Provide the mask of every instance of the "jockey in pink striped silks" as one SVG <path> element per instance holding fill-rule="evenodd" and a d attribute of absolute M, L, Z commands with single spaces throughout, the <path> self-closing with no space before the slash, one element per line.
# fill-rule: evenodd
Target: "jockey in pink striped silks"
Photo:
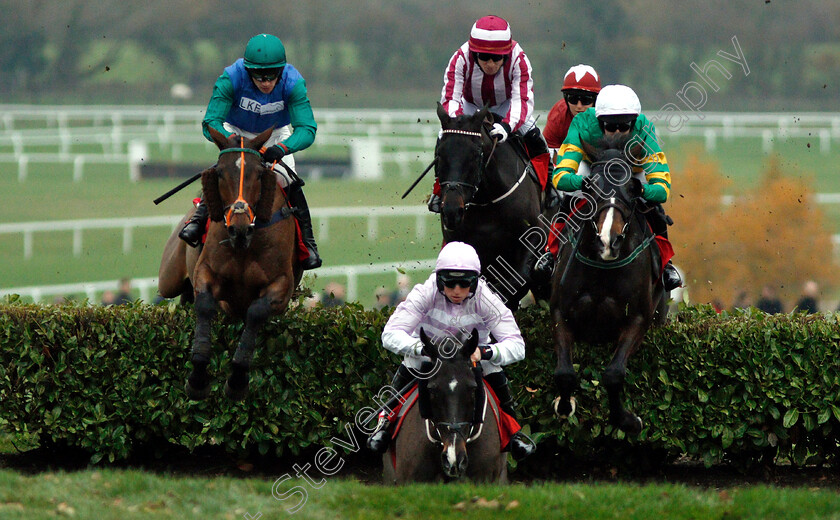
<path fill-rule="evenodd" d="M 523 338 L 511 312 L 480 276 L 480 261 L 473 247 L 461 242 L 450 242 L 440 251 L 434 272 L 425 283 L 416 285 L 404 301 L 395 310 L 386 324 L 382 335 L 383 347 L 404 358 L 390 386 L 400 391 L 414 378 L 422 377 L 421 363 L 430 359 L 421 354 L 422 346 L 419 336 L 421 326 L 430 337 L 443 341 L 451 340 L 457 343 L 474 329 L 478 330 L 479 344 L 474 361 L 481 363 L 485 378 L 499 398 L 501 408 L 513 417 L 514 404 L 502 366 L 525 359 L 525 346 Z M 515 458 L 520 459 L 530 455 L 535 449 L 533 442 L 521 431 L 513 434 L 509 446 Z M 367 444 L 375 452 L 384 453 L 389 440 L 387 419 L 383 416 Z M 491 333 L 496 342 L 490 343 Z"/>
<path fill-rule="evenodd" d="M 469 40 L 455 51 L 446 69 L 440 102 L 451 118 L 463 114 L 472 114 L 486 105 L 497 118 L 490 133 L 500 143 L 504 142 L 512 132 L 521 135 L 542 187 L 546 188 L 550 158 L 547 146 L 533 117 L 534 103 L 532 71 L 531 64 L 519 43 L 512 40 L 510 26 L 504 19 L 493 15 L 480 18 L 472 27 Z M 430 211 L 439 212 L 439 186 L 436 179 L 433 196 L 429 204 Z"/>

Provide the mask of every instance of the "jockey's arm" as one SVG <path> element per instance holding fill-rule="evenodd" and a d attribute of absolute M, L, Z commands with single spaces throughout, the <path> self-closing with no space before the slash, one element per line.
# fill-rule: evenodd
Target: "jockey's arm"
<path fill-rule="evenodd" d="M 405 301 L 399 304 L 390 317 L 383 330 L 382 337 L 382 343 L 384 348 L 398 355 L 404 356 L 408 355 L 421 356 L 422 344 L 418 338 L 411 335 L 417 328 L 426 312 L 423 295 L 416 288 L 410 292 Z"/>
<path fill-rule="evenodd" d="M 308 98 L 307 92 L 304 80 L 300 79 L 292 89 L 286 101 L 286 105 L 290 115 L 290 123 L 293 129 L 291 136 L 281 142 L 287 149 L 288 154 L 307 149 L 314 141 L 317 128 L 310 102 Z"/>
<path fill-rule="evenodd" d="M 227 73 L 225 71 L 217 80 L 214 85 L 212 94 L 206 110 L 202 125 L 203 134 L 208 140 L 213 141 L 208 128 L 213 128 L 222 134 L 229 137 L 232 133 L 227 131 L 223 126 L 233 104 L 234 92 L 233 85 Z"/>
<path fill-rule="evenodd" d="M 518 326 L 510 309 L 506 307 L 500 298 L 494 293 L 488 289 L 482 291 L 479 307 L 479 311 L 488 327 L 490 332 L 497 341 L 491 347 L 493 353 L 488 362 L 498 366 L 505 366 L 523 360 L 525 356 L 525 344 Z"/>
<path fill-rule="evenodd" d="M 441 98 L 440 102 L 443 107 L 450 116 L 454 117 L 462 113 L 462 107 L 463 89 L 465 82 L 465 76 L 467 68 L 466 57 L 459 48 L 453 55 L 448 64 L 444 76 L 444 84 L 441 93 Z"/>
<path fill-rule="evenodd" d="M 580 133 L 573 120 L 566 137 L 558 152 L 558 159 L 552 174 L 552 183 L 558 190 L 572 192 L 580 189 L 582 182 L 582 177 L 576 174 L 578 170 L 580 163 L 584 158 L 584 153 L 582 147 L 582 139 Z"/>
<path fill-rule="evenodd" d="M 654 125 L 644 115 L 640 115 L 642 126 L 642 132 L 632 139 L 642 138 L 645 156 L 641 166 L 644 171 L 647 184 L 644 188 L 643 196 L 647 201 L 658 204 L 666 203 L 670 196 L 671 178 L 667 159 L 659 144 Z"/>
<path fill-rule="evenodd" d="M 512 65 L 511 94 L 510 107 L 503 121 L 508 124 L 514 133 L 533 115 L 534 103 L 532 72 L 531 65 L 524 52 L 520 52 Z"/>

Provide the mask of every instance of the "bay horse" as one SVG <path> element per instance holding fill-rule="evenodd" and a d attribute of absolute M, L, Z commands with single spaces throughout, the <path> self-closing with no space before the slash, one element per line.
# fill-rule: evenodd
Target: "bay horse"
<path fill-rule="evenodd" d="M 453 351 L 451 341 L 432 341 L 421 327 L 420 336 L 423 347 L 422 354 L 432 359 L 422 370 L 423 374 L 432 374 L 426 379 L 421 381 L 419 402 L 405 414 L 399 434 L 383 456 L 384 480 L 385 484 L 403 484 L 411 482 L 449 481 L 463 477 L 473 481 L 507 483 L 507 454 L 501 451 L 499 430 L 490 407 L 490 396 L 485 390 L 480 365 L 476 368 L 470 357 L 478 347 L 478 334 L 476 330 Z"/>
<path fill-rule="evenodd" d="M 202 172 L 202 193 L 209 210 L 210 222 L 205 243 L 201 248 L 190 248 L 177 235 L 194 210 L 188 213 L 175 229 L 165 245 L 159 273 L 158 290 L 164 298 L 188 295 L 192 291 L 196 316 L 195 335 L 192 350 L 192 370 L 184 387 L 190 399 L 205 399 L 210 393 L 210 376 L 207 371 L 211 350 L 211 323 L 219 309 L 244 321 L 245 325 L 232 361 L 231 374 L 225 385 L 225 395 L 234 400 L 244 400 L 248 391 L 248 375 L 258 332 L 269 318 L 285 311 L 303 273 L 296 260 L 296 228 L 283 189 L 278 189 L 276 173 L 264 164 L 259 150 L 271 135 L 271 128 L 250 139 L 235 135 L 227 137 L 211 128 L 209 132 L 220 151 L 217 164 Z"/>
<path fill-rule="evenodd" d="M 436 112 L 442 125 L 441 135 L 436 150 L 436 172 L 441 188 L 441 225 L 444 242 L 462 241 L 474 247 L 481 262 L 482 274 L 508 307 L 515 311 L 520 300 L 534 284 L 531 278 L 531 269 L 537 257 L 522 240 L 533 227 L 547 228 L 540 219 L 541 189 L 524 150 L 518 151 L 511 139 L 498 145 L 488 134 L 491 115 L 486 107 L 471 115 L 462 115 L 452 118 L 439 103 Z"/>
<path fill-rule="evenodd" d="M 611 360 L 604 370 L 601 380 L 608 392 L 609 423 L 629 434 L 638 434 L 642 428 L 642 419 L 623 407 L 622 398 L 627 362 L 640 345 L 650 325 L 664 323 L 667 311 L 667 296 L 662 283 L 659 250 L 643 215 L 642 182 L 632 176 L 631 165 L 639 163 L 634 158 L 641 157 L 641 145 L 625 152 L 626 142 L 617 142 L 599 149 L 584 143 L 584 151 L 593 161 L 590 175 L 584 183 L 583 196 L 586 202 L 578 211 L 579 225 L 567 225 L 553 276 L 550 307 L 554 328 L 554 338 L 557 363 L 554 376 L 559 395 L 554 402 L 555 414 L 563 420 L 574 413 L 576 404 L 572 394 L 578 387 L 578 379 L 573 366 L 572 352 L 575 341 L 583 341 L 590 344 L 615 344 L 615 349 Z"/>

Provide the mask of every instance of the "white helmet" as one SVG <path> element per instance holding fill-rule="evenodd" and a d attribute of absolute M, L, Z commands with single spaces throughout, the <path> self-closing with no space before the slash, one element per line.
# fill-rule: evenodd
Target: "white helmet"
<path fill-rule="evenodd" d="M 623 85 L 608 85 L 603 87 L 597 97 L 595 105 L 596 117 L 616 115 L 633 115 L 638 116 L 641 111 L 641 107 L 639 99 L 635 92 L 630 87 Z"/>

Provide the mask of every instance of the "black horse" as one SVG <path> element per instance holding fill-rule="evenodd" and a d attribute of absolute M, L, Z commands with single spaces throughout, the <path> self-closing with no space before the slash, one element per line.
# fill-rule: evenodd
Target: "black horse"
<path fill-rule="evenodd" d="M 540 219 L 541 189 L 524 150 L 520 150 L 511 143 L 515 138 L 499 144 L 489 136 L 489 113 L 486 107 L 472 115 L 462 115 L 452 119 L 439 103 L 437 113 L 442 126 L 442 133 L 436 149 L 436 170 L 441 188 L 441 220 L 443 237 L 446 242 L 461 241 L 470 244 L 475 248 L 481 262 L 482 274 L 511 309 L 517 309 L 520 300 L 532 286 L 531 268 L 535 260 L 534 252 L 522 241 L 534 227 L 547 228 Z"/>
<path fill-rule="evenodd" d="M 385 484 L 404 484 L 412 482 L 446 481 L 461 478 L 483 482 L 507 483 L 507 454 L 501 451 L 499 430 L 494 415 L 499 412 L 492 409 L 480 372 L 469 359 L 478 346 L 478 334 L 476 330 L 453 352 L 446 352 L 453 343 L 444 341 L 432 342 L 421 327 L 420 334 L 424 354 L 440 366 L 434 371 L 430 362 L 423 372 L 432 374 L 422 382 L 418 404 L 407 412 L 400 431 L 389 452 L 383 455 L 384 479 Z"/>
<path fill-rule="evenodd" d="M 583 196 L 587 201 L 570 221 L 561 240 L 562 246 L 553 276 L 550 308 L 555 326 L 554 336 L 557 359 L 555 382 L 560 394 L 553 403 L 557 417 L 566 418 L 575 412 L 574 392 L 579 384 L 572 362 L 572 349 L 576 339 L 590 344 L 609 343 L 617 345 L 612 358 L 604 371 L 602 381 L 608 392 L 610 423 L 627 433 L 638 434 L 643 425 L 640 418 L 623 407 L 622 395 L 628 359 L 640 345 L 650 325 L 664 322 L 667 311 L 667 296 L 662 284 L 660 255 L 653 236 L 642 213 L 647 208 L 641 198 L 642 182 L 632 177 L 631 166 L 640 155 L 641 146 L 624 153 L 624 143 L 617 143 L 613 146 L 600 150 L 585 144 L 584 151 L 593 161 L 591 173 L 584 184 Z"/>

